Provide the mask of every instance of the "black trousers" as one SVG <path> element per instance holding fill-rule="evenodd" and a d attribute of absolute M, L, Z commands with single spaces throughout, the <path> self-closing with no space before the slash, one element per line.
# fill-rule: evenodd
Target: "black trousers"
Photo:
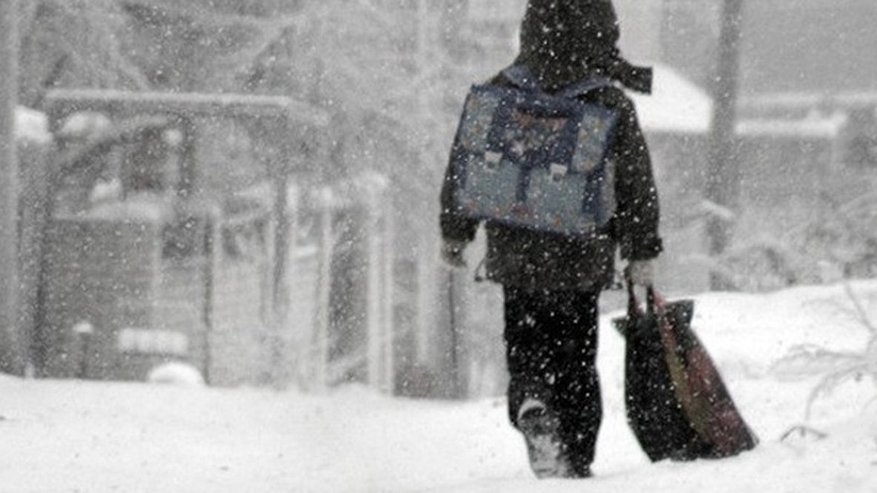
<path fill-rule="evenodd" d="M 586 470 L 594 460 L 595 445 L 602 418 L 602 405 L 596 361 L 598 338 L 598 292 L 562 291 L 547 291 L 529 292 L 506 286 L 504 290 L 505 332 L 507 363 L 510 379 L 508 391 L 509 413 L 512 424 L 517 427 L 516 420 L 519 408 L 528 397 L 543 401 L 559 418 L 561 436 L 574 470 Z"/>

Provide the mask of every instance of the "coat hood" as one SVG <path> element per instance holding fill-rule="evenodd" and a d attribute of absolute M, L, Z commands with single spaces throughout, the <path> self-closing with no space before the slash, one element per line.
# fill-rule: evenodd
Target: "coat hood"
<path fill-rule="evenodd" d="M 555 88 L 584 78 L 594 74 L 601 74 L 617 80 L 632 89 L 649 93 L 651 86 L 651 70 L 632 66 L 621 57 L 617 45 L 620 35 L 618 19 L 613 5 L 610 0 L 529 0 L 520 31 L 520 53 L 515 63 L 525 65 L 537 76 L 544 87 Z"/>

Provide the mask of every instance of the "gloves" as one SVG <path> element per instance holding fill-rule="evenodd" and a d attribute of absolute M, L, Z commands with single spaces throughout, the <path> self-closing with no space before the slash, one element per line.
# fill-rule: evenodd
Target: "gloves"
<path fill-rule="evenodd" d="M 463 252 L 467 244 L 466 242 L 457 240 L 446 240 L 443 241 L 441 252 L 441 257 L 444 263 L 451 268 L 456 269 L 464 269 L 467 265 L 463 256 Z"/>
<path fill-rule="evenodd" d="M 639 286 L 648 287 L 653 285 L 655 277 L 654 270 L 654 263 L 650 260 L 634 260 L 629 262 L 625 270 L 625 278 L 635 285 Z"/>

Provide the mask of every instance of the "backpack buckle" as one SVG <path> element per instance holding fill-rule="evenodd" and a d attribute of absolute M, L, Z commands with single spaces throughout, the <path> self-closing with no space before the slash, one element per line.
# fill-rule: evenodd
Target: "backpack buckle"
<path fill-rule="evenodd" d="M 556 163 L 552 163 L 549 167 L 549 170 L 552 181 L 557 182 L 563 179 L 568 173 L 568 167 L 564 165 Z"/>

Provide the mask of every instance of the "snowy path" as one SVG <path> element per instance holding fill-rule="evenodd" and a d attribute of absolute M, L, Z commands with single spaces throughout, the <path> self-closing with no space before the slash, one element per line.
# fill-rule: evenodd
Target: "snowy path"
<path fill-rule="evenodd" d="M 877 405 L 865 406 L 877 392 L 869 379 L 847 385 L 816 403 L 814 425 L 830 434 L 826 439 L 778 443 L 779 436 L 792 425 L 802 422 L 804 405 L 814 381 L 781 382 L 768 373 L 769 365 L 795 344 L 812 343 L 839 349 L 860 350 L 867 334 L 844 307 L 846 299 L 841 287 L 797 289 L 765 296 L 714 294 L 698 297 L 695 327 L 717 360 L 744 415 L 764 442 L 756 451 L 732 459 L 681 464 L 648 464 L 625 426 L 621 396 L 621 340 L 604 324 L 600 361 L 606 411 L 593 480 L 536 482 L 528 471 L 521 440 L 506 424 L 504 402 L 500 399 L 464 403 L 402 400 L 383 397 L 361 388 L 345 388 L 324 397 L 250 389 L 227 390 L 94 382 L 28 381 L 0 376 L 0 493 L 11 492 L 381 492 L 410 491 L 461 492 L 639 492 L 734 492 L 771 491 L 795 493 L 877 492 Z M 873 318 L 877 319 L 877 282 L 855 285 Z"/>

